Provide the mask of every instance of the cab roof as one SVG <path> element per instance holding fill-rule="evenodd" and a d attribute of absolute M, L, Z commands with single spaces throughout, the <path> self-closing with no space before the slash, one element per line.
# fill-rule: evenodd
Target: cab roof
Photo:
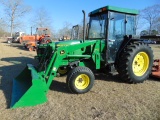
<path fill-rule="evenodd" d="M 137 15 L 139 13 L 138 10 L 133 9 L 123 8 L 112 6 L 107 6 L 100 8 L 93 11 L 88 14 L 91 15 L 102 12 L 107 11 L 111 11 L 123 13 Z"/>

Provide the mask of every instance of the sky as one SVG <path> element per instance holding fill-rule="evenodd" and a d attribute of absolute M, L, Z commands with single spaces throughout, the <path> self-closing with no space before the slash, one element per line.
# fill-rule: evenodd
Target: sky
<path fill-rule="evenodd" d="M 26 4 L 32 7 L 32 10 L 36 10 L 39 8 L 45 8 L 50 15 L 53 20 L 53 25 L 52 25 L 55 31 L 57 31 L 64 26 L 64 22 L 68 22 L 73 24 L 71 25 L 75 25 L 81 23 L 83 18 L 82 10 L 85 10 L 88 18 L 88 13 L 98 8 L 109 5 L 119 7 L 135 9 L 140 10 L 152 5 L 160 3 L 160 0 L 24 0 L 25 4 Z M 30 28 L 29 24 L 28 26 L 28 30 Z"/>

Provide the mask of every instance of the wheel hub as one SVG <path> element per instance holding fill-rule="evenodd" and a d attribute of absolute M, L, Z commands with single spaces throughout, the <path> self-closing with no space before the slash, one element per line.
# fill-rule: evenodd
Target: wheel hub
<path fill-rule="evenodd" d="M 82 74 L 78 76 L 75 81 L 75 85 L 77 89 L 84 89 L 88 87 L 89 83 L 89 78 L 86 74 Z"/>
<path fill-rule="evenodd" d="M 147 70 L 149 66 L 149 59 L 148 55 L 144 52 L 139 52 L 135 57 L 133 61 L 132 67 L 133 71 L 136 76 L 142 76 Z"/>

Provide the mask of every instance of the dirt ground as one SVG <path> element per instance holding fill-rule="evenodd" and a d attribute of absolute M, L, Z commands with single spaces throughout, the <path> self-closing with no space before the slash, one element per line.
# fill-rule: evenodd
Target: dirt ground
<path fill-rule="evenodd" d="M 1 39 L 0 48 L 0 119 L 3 120 L 95 120 L 131 120 L 160 120 L 160 79 L 156 79 L 150 78 L 142 84 L 130 84 L 121 82 L 117 74 L 110 76 L 102 74 L 96 76 L 95 84 L 89 93 L 83 94 L 78 95 L 70 93 L 66 86 L 65 81 L 65 77 L 55 78 L 47 95 L 49 101 L 44 104 L 33 107 L 20 108 L 16 109 L 9 109 L 11 99 L 12 85 L 12 80 L 23 70 L 27 63 L 36 64 L 37 62 L 33 57 L 37 54 L 34 52 L 30 52 L 24 49 L 21 45 L 17 44 L 11 45 L 4 43 Z M 155 58 L 160 58 L 160 45 L 152 45 L 153 50 L 154 52 Z"/>

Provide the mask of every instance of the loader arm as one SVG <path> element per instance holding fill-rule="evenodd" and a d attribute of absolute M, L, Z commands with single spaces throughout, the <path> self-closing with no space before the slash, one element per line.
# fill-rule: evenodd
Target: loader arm
<path fill-rule="evenodd" d="M 100 49 L 99 51 L 100 45 L 100 41 L 95 40 L 91 41 L 88 41 L 77 44 L 65 46 L 58 47 L 56 48 L 52 43 L 48 45 L 44 53 L 41 57 L 40 64 L 36 67 L 30 64 L 28 64 L 26 68 L 13 80 L 12 97 L 11 104 L 11 108 L 23 107 L 28 106 L 34 106 L 40 104 L 41 104 L 47 101 L 47 97 L 46 96 L 50 86 L 52 82 L 56 76 L 58 68 L 62 65 L 68 65 L 72 62 L 74 62 L 80 60 L 84 58 L 91 59 L 95 62 L 96 66 L 100 66 L 100 59 L 96 60 L 97 55 L 99 55 Z M 87 52 L 87 55 L 86 52 L 86 47 L 91 47 L 91 52 Z M 78 54 L 74 54 L 74 50 L 75 51 L 78 50 L 81 52 Z"/>
<path fill-rule="evenodd" d="M 46 83 L 49 90 L 50 84 L 51 86 L 52 81 L 56 76 L 58 68 L 62 65 L 69 65 L 71 59 L 72 62 L 74 62 L 72 59 L 73 57 L 75 61 L 78 60 L 80 60 L 80 58 L 88 58 L 88 59 L 92 58 L 95 63 L 97 67 L 96 68 L 98 69 L 100 67 L 100 55 L 98 47 L 99 47 L 100 43 L 99 41 L 88 41 L 90 42 L 86 42 L 74 45 L 59 47 L 56 51 L 55 50 L 51 56 L 51 58 L 46 70 L 46 71 L 40 73 L 44 73 L 44 79 L 47 78 Z M 86 54 L 83 55 L 83 53 L 84 53 L 87 46 L 94 46 L 91 48 L 93 48 L 92 50 L 93 52 Z M 71 53 L 75 51 L 80 49 L 84 49 L 82 50 L 82 54 L 77 55 L 77 54 L 75 55 Z M 97 59 L 98 57 L 99 59 Z"/>

